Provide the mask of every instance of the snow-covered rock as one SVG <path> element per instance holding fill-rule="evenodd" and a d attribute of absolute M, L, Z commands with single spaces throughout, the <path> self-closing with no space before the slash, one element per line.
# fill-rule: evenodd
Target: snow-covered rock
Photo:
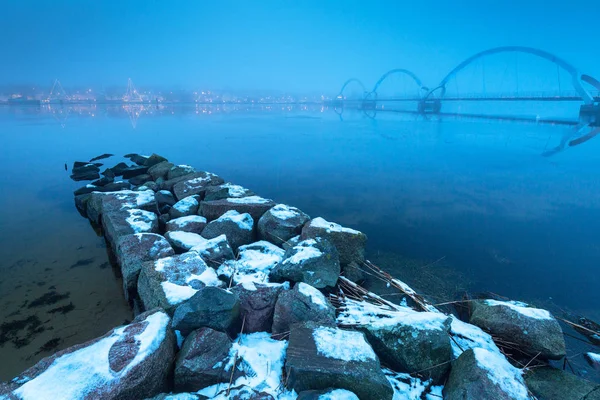
<path fill-rule="evenodd" d="M 384 368 L 383 372 L 393 388 L 394 394 L 393 400 L 438 400 L 443 399 L 442 391 L 444 386 L 432 386 L 430 380 L 422 380 L 405 373 L 400 373 Z"/>
<path fill-rule="evenodd" d="M 600 354 L 591 352 L 589 352 L 584 355 L 586 360 L 590 365 L 596 369 L 600 369 Z"/>
<path fill-rule="evenodd" d="M 174 167 L 174 164 L 167 161 L 163 161 L 161 162 L 156 164 L 152 166 L 148 169 L 147 173 L 151 175 L 153 180 L 156 180 L 160 178 L 165 179 L 166 179 L 168 173 L 170 169 Z"/>
<path fill-rule="evenodd" d="M 561 400 L 565 399 L 574 400 L 596 400 L 600 399 L 600 385 L 577 376 L 569 372 L 547 366 L 528 369 L 524 377 L 529 390 L 539 399 L 548 400 Z"/>
<path fill-rule="evenodd" d="M 340 272 L 340 267 L 338 251 L 328 240 L 318 237 L 314 239 L 309 239 L 302 241 L 287 251 L 282 261 L 271 270 L 270 277 L 272 281 L 282 281 L 289 280 L 295 282 L 304 282 L 317 288 L 333 287 L 337 282 Z"/>
<path fill-rule="evenodd" d="M 197 252 L 204 261 L 211 267 L 216 269 L 226 261 L 235 259 L 234 254 L 232 248 L 231 248 L 225 235 L 221 235 L 213 239 L 205 239 L 205 241 L 191 249 L 191 251 Z"/>
<path fill-rule="evenodd" d="M 116 328 L 99 338 L 68 348 L 40 361 L 36 365 L 22 373 L 0 391 L 0 399 L 42 400 L 115 399 L 132 400 L 154 396 L 168 389 L 168 379 L 175 355 L 175 338 L 169 327 L 170 320 L 168 315 L 160 310 L 154 310 L 139 315 L 131 324 Z"/>
<path fill-rule="evenodd" d="M 382 371 L 377 356 L 361 332 L 345 330 L 327 326 L 322 326 L 312 323 L 297 324 L 291 329 L 285 365 L 287 376 L 287 387 L 294 390 L 298 393 L 308 390 L 319 390 L 331 388 L 345 389 L 354 393 L 362 400 L 392 400 L 393 394 L 392 388 Z"/>
<path fill-rule="evenodd" d="M 271 332 L 272 328 L 274 311 L 278 297 L 282 290 L 287 290 L 290 285 L 282 284 L 257 284 L 251 283 L 240 284 L 230 289 L 238 299 L 240 303 L 241 317 L 244 322 L 244 333 L 265 332 Z"/>
<path fill-rule="evenodd" d="M 202 237 L 209 239 L 213 239 L 222 235 L 226 235 L 228 241 L 233 250 L 237 251 L 240 246 L 252 243 L 255 235 L 254 228 L 254 221 L 249 213 L 243 213 L 241 214 L 234 210 L 230 210 L 223 214 L 219 218 L 208 223 L 202 232 Z"/>
<path fill-rule="evenodd" d="M 268 282 L 268 277 L 272 268 L 281 261 L 284 251 L 280 248 L 266 241 L 260 241 L 251 244 L 242 246 L 239 248 L 237 260 L 227 261 L 220 266 L 217 271 L 219 275 L 227 279 L 232 280 L 233 284 L 237 284 L 246 282 L 263 283 Z"/>
<path fill-rule="evenodd" d="M 247 213 L 251 215 L 254 221 L 258 221 L 266 211 L 276 204 L 272 201 L 258 196 L 250 196 L 248 197 L 220 199 L 222 200 L 203 201 L 200 206 L 200 215 L 205 216 L 209 222 L 216 219 L 228 211 L 234 210 L 240 213 L 240 214 Z"/>
<path fill-rule="evenodd" d="M 364 260 L 364 254 L 367 236 L 361 232 L 353 229 L 347 228 L 335 223 L 326 221 L 324 218 L 319 217 L 313 219 L 303 227 L 301 236 L 302 240 L 313 239 L 317 237 L 321 237 L 330 241 L 338 249 L 340 263 L 343 265 L 349 264 L 354 261 L 361 262 Z"/>
<path fill-rule="evenodd" d="M 167 174 L 167 180 L 171 180 L 192 174 L 196 172 L 194 168 L 188 165 L 176 165 L 169 170 Z"/>
<path fill-rule="evenodd" d="M 265 212 L 258 222 L 257 226 L 258 230 L 258 236 L 260 240 L 267 240 L 279 246 L 286 242 L 290 239 L 300 234 L 305 223 L 310 220 L 310 217 L 297 208 L 282 204 L 277 204 L 272 208 Z"/>
<path fill-rule="evenodd" d="M 355 394 L 347 390 L 343 389 L 326 389 L 324 390 L 314 390 L 304 391 L 298 394 L 297 400 L 360 400 Z"/>
<path fill-rule="evenodd" d="M 196 252 L 190 252 L 147 262 L 143 264 L 138 283 L 138 292 L 143 305 L 147 309 L 155 307 L 161 307 L 171 313 L 181 303 L 189 299 L 201 289 L 207 286 L 223 286 L 222 282 L 218 279 L 214 270 L 208 266 Z"/>
<path fill-rule="evenodd" d="M 201 234 L 207 223 L 206 218 L 196 215 L 186 216 L 169 220 L 166 224 L 166 231 L 180 231 Z"/>
<path fill-rule="evenodd" d="M 450 334 L 452 338 L 451 345 L 452 343 L 453 357 L 458 358 L 465 350 L 476 348 L 483 348 L 492 352 L 500 353 L 500 351 L 489 334 L 486 333 L 478 327 L 464 322 L 453 316 L 451 316 Z"/>
<path fill-rule="evenodd" d="M 113 250 L 117 247 L 118 239 L 126 235 L 141 233 L 157 233 L 159 229 L 157 215 L 148 211 L 137 209 L 128 209 L 121 211 L 111 211 L 103 214 L 102 225 L 105 237 Z"/>
<path fill-rule="evenodd" d="M 524 303 L 512 301 L 478 300 L 470 303 L 471 311 L 470 323 L 479 327 L 493 335 L 515 344 L 523 351 L 533 355 L 540 353 L 541 358 L 560 359 L 566 355 L 565 341 L 561 327 L 556 320 L 548 311 L 531 307 Z"/>
<path fill-rule="evenodd" d="M 169 231 L 165 233 L 165 237 L 173 247 L 177 253 L 183 253 L 188 251 L 194 247 L 203 244 L 207 241 L 203 237 L 196 233 L 187 232 L 181 231 Z"/>
<path fill-rule="evenodd" d="M 489 351 L 482 348 L 477 348 L 468 350 L 461 354 L 453 364 L 448 380 L 445 386 L 445 394 L 444 399 L 448 400 L 481 399 L 508 400 L 527 400 L 531 399 L 522 375 L 522 371 L 512 366 L 502 354 Z"/>
<path fill-rule="evenodd" d="M 118 263 L 121 269 L 125 296 L 128 301 L 137 295 L 137 282 L 143 263 L 174 255 L 174 251 L 168 242 L 162 236 L 152 233 L 138 233 L 129 235 L 123 236 L 118 240 L 115 253 Z"/>
<path fill-rule="evenodd" d="M 199 205 L 198 200 L 194 197 L 187 197 L 175 203 L 169 211 L 169 215 L 170 215 L 172 219 L 193 215 L 197 214 Z"/>
<path fill-rule="evenodd" d="M 275 306 L 272 329 L 273 333 L 280 334 L 289 331 L 292 325 L 300 322 L 311 321 L 317 322 L 322 325 L 335 326 L 335 309 L 319 290 L 311 286 L 304 283 L 297 283 L 292 290 L 288 290 L 280 293 Z"/>
<path fill-rule="evenodd" d="M 241 186 L 230 183 L 226 183 L 221 185 L 215 186 L 210 186 L 206 188 L 204 200 L 206 201 L 219 200 L 230 198 L 239 198 L 253 196 L 256 194 L 248 189 Z"/>
<path fill-rule="evenodd" d="M 165 205 L 172 206 L 177 203 L 177 201 L 174 196 L 170 191 L 166 190 L 160 190 L 155 193 L 155 195 L 156 201 L 158 205 L 159 209 Z"/>
<path fill-rule="evenodd" d="M 223 179 L 209 172 L 196 172 L 193 178 L 176 183 L 173 187 L 173 192 L 178 200 L 194 195 L 198 195 L 203 198 L 208 187 L 224 183 Z"/>
<path fill-rule="evenodd" d="M 117 211 L 123 211 L 129 209 L 139 209 L 152 212 L 157 212 L 157 206 L 153 190 L 141 191 L 122 190 L 113 192 L 93 192 L 90 197 L 86 205 L 86 213 L 89 219 L 98 225 L 102 216 L 105 213 Z"/>

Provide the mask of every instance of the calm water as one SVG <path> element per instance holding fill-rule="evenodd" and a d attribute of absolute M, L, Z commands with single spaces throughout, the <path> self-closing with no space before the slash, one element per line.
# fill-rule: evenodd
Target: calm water
<path fill-rule="evenodd" d="M 565 309 L 600 320 L 600 279 L 597 269 L 600 262 L 598 231 L 600 224 L 600 137 L 545 158 L 542 154 L 559 145 L 574 127 L 452 119 L 429 121 L 410 115 L 379 113 L 374 120 L 359 113 L 344 113 L 341 117 L 332 111 L 291 109 L 263 111 L 182 109 L 178 108 L 160 110 L 84 109 L 43 111 L 0 107 L 0 276 L 0 317 L 11 333 L 0 334 L 0 360 L 0 379 L 7 379 L 52 352 L 99 335 L 133 317 L 121 294 L 121 284 L 109 263 L 103 242 L 74 208 L 72 191 L 81 185 L 70 180 L 63 164 L 86 160 L 103 153 L 160 153 L 176 163 L 186 163 L 202 170 L 208 170 L 274 200 L 299 207 L 311 215 L 323 217 L 364 231 L 369 237 L 369 258 L 388 271 L 441 302 L 455 299 L 463 290 L 488 291 L 554 309 Z"/>

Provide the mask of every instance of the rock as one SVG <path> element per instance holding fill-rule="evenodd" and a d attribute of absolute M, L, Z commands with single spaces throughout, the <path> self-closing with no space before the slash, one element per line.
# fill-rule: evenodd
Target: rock
<path fill-rule="evenodd" d="M 157 183 L 156 182 L 149 180 L 151 181 L 146 181 L 143 185 L 137 188 L 137 190 L 142 190 L 139 188 L 146 188 L 143 190 L 147 190 L 149 189 L 155 192 L 158 191 L 159 187 Z"/>
<path fill-rule="evenodd" d="M 174 378 L 174 388 L 176 392 L 195 391 L 219 383 L 229 382 L 230 374 L 223 369 L 227 365 L 232 345 L 231 341 L 226 333 L 221 332 L 208 328 L 201 328 L 191 332 L 186 338 L 176 360 Z"/>
<path fill-rule="evenodd" d="M 107 168 L 100 174 L 108 178 L 112 178 L 114 179 L 116 175 L 115 174 L 111 168 Z"/>
<path fill-rule="evenodd" d="M 310 321 L 317 322 L 322 325 L 335 326 L 335 309 L 327 300 L 321 292 L 309 285 L 303 283 L 299 283 L 291 290 L 284 291 L 279 294 L 275 307 L 272 329 L 274 334 L 281 334 L 290 331 L 291 325 L 303 322 Z"/>
<path fill-rule="evenodd" d="M 129 190 L 131 186 L 128 182 L 120 181 L 116 182 L 110 183 L 104 186 L 100 191 L 105 192 L 111 192 Z"/>
<path fill-rule="evenodd" d="M 233 284 L 237 284 L 245 282 L 263 283 L 268 282 L 268 278 L 271 270 L 276 264 L 280 262 L 284 254 L 283 250 L 268 242 L 264 241 L 260 241 L 247 245 L 241 246 L 238 250 L 238 258 L 233 261 L 226 261 L 217 270 L 218 274 L 228 280 L 232 280 Z"/>
<path fill-rule="evenodd" d="M 537 367 L 528 370 L 524 376 L 527 385 L 529 389 L 538 399 L 549 400 L 596 400 L 600 399 L 600 385 L 583 379 L 571 373 L 550 367 Z"/>
<path fill-rule="evenodd" d="M 348 331 L 332 327 L 319 326 L 313 323 L 306 323 L 299 325 L 295 325 L 290 333 L 285 369 L 287 374 L 287 387 L 299 393 L 308 390 L 321 390 L 331 388 L 345 389 L 354 393 L 362 400 L 392 400 L 393 394 L 393 389 L 383 373 L 377 356 L 365 339 L 363 333 L 356 331 Z"/>
<path fill-rule="evenodd" d="M 286 289 L 286 285 L 280 285 L 245 283 L 234 287 L 230 290 L 236 296 L 240 304 L 241 317 L 244 322 L 244 333 L 265 332 L 271 332 L 272 328 L 275 305 L 278 297 L 282 290 Z"/>
<path fill-rule="evenodd" d="M 496 353 L 480 348 L 466 350 L 453 364 L 448 381 L 445 386 L 444 400 L 484 399 L 505 400 L 521 399 L 526 400 L 530 399 L 527 388 L 521 374 L 520 370 L 512 366 L 501 353 Z"/>
<path fill-rule="evenodd" d="M 312 220 L 303 227 L 301 236 L 302 240 L 318 237 L 328 239 L 337 249 L 339 253 L 340 264 L 344 265 L 349 264 L 354 261 L 359 263 L 364 260 L 364 252 L 367 239 L 366 235 L 359 231 L 343 227 L 341 225 L 327 221 L 319 217 Z"/>
<path fill-rule="evenodd" d="M 148 174 L 141 174 L 129 179 L 129 183 L 130 183 L 135 186 L 141 185 L 149 181 L 152 181 L 152 177 Z"/>
<path fill-rule="evenodd" d="M 319 289 L 335 286 L 340 274 L 340 266 L 338 253 L 336 248 L 327 240 L 319 237 L 302 241 L 292 248 L 286 251 L 285 255 L 282 261 L 273 268 L 270 273 L 270 280 L 276 282 L 289 280 L 295 282 L 304 282 Z"/>
<path fill-rule="evenodd" d="M 146 400 L 206 400 L 205 396 L 198 395 L 197 393 L 185 393 L 162 393 L 158 395 Z"/>
<path fill-rule="evenodd" d="M 208 267 L 196 252 L 190 252 L 143 263 L 138 282 L 138 293 L 145 309 L 160 307 L 164 309 L 171 314 L 179 304 L 189 299 L 201 289 L 207 286 L 221 286 L 222 282 L 218 280 L 214 270 Z"/>
<path fill-rule="evenodd" d="M 168 172 L 167 176 L 167 180 L 171 180 L 185 176 L 196 172 L 194 168 L 188 165 L 179 165 L 172 167 Z"/>
<path fill-rule="evenodd" d="M 87 184 L 87 185 L 80 188 L 74 191 L 74 195 L 77 196 L 91 193 L 95 191 L 102 191 L 102 188 L 94 185 L 92 184 Z"/>
<path fill-rule="evenodd" d="M 239 198 L 253 196 L 255 195 L 255 193 L 241 186 L 228 183 L 215 186 L 210 186 L 206 187 L 204 199 L 205 201 L 218 200 L 229 198 Z"/>
<path fill-rule="evenodd" d="M 364 327 L 367 339 L 381 360 L 395 370 L 412 374 L 418 373 L 426 379 L 433 379 L 434 383 L 440 382 L 450 368 L 450 362 L 452 358 L 452 347 L 449 332 L 451 321 L 449 317 L 441 313 L 409 311 L 405 313 L 398 313 L 396 318 L 383 318 Z"/>
<path fill-rule="evenodd" d="M 159 228 L 160 232 L 165 232 L 166 230 L 166 225 L 170 220 L 170 214 L 169 216 L 168 211 L 167 209 L 167 213 L 164 213 L 159 216 L 158 220 L 159 224 Z M 165 207 L 169 207 L 170 210 L 170 207 L 169 206 L 163 206 Z"/>
<path fill-rule="evenodd" d="M 152 176 L 152 179 L 156 181 L 157 179 L 162 178 L 166 178 L 168 173 L 170 169 L 174 167 L 174 164 L 166 161 L 164 161 L 149 167 L 147 173 Z"/>
<path fill-rule="evenodd" d="M 195 195 L 199 195 L 201 199 L 203 198 L 207 187 L 214 185 L 218 185 L 224 183 L 223 179 L 209 172 L 196 172 L 193 178 L 182 181 L 174 184 L 173 189 L 176 198 L 180 200 L 189 196 Z"/>
<path fill-rule="evenodd" d="M 600 370 L 600 354 L 589 352 L 584 354 L 584 358 L 585 358 L 589 365 L 596 369 Z"/>
<path fill-rule="evenodd" d="M 174 251 L 168 242 L 162 236 L 152 233 L 140 233 L 123 236 L 118 240 L 115 253 L 118 262 L 121 268 L 124 291 L 126 299 L 130 300 L 136 296 L 137 292 L 137 282 L 143 263 L 174 255 Z"/>
<path fill-rule="evenodd" d="M 218 218 L 208 223 L 202 232 L 202 236 L 208 239 L 212 239 L 225 234 L 230 245 L 236 252 L 240 246 L 252 243 L 254 238 L 254 222 L 251 216 L 247 213 L 241 214 L 234 210 L 230 210 Z"/>
<path fill-rule="evenodd" d="M 90 160 L 90 163 L 103 159 L 105 159 L 114 156 L 114 154 L 105 153 L 103 154 L 95 157 Z"/>
<path fill-rule="evenodd" d="M 355 394 L 351 392 L 344 389 L 326 389 L 324 390 L 312 390 L 300 392 L 298 395 L 297 400 L 360 400 Z"/>
<path fill-rule="evenodd" d="M 206 240 L 198 234 L 189 232 L 177 231 L 169 231 L 165 233 L 165 237 L 173 247 L 177 253 L 183 253 L 188 251 L 194 247 L 200 245 L 204 244 Z"/>
<path fill-rule="evenodd" d="M 164 180 L 160 182 L 161 189 L 168 190 L 172 191 L 174 189 L 174 185 L 181 182 L 193 179 L 197 177 L 204 177 L 206 173 L 202 172 L 199 173 L 193 172 L 170 179 Z M 163 178 L 158 178 L 157 183 L 162 179 Z"/>
<path fill-rule="evenodd" d="M 300 234 L 305 223 L 309 221 L 310 217 L 297 208 L 288 206 L 283 204 L 278 204 L 264 213 L 258 222 L 258 236 L 260 240 L 266 240 L 280 246 L 292 238 Z"/>
<path fill-rule="evenodd" d="M 365 281 L 366 275 L 364 271 L 357 262 L 354 261 L 344 266 L 343 272 L 343 276 L 355 283 L 359 284 Z"/>
<path fill-rule="evenodd" d="M 86 163 L 82 165 L 78 164 L 74 164 L 70 178 L 75 181 L 90 180 L 94 180 L 100 178 L 99 168 L 96 164 Z"/>
<path fill-rule="evenodd" d="M 251 215 L 254 221 L 258 221 L 266 211 L 275 205 L 274 201 L 255 196 L 249 196 L 251 197 L 237 198 L 230 198 L 221 200 L 207 201 L 203 201 L 200 206 L 200 215 L 205 216 L 209 222 L 216 219 L 227 212 L 227 211 L 234 210 L 240 213 L 240 214 L 247 213 Z"/>
<path fill-rule="evenodd" d="M 106 186 L 106 185 L 114 182 L 114 177 L 107 177 L 105 176 L 91 183 L 93 185 L 101 187 Z"/>
<path fill-rule="evenodd" d="M 166 227 L 166 231 L 180 231 L 201 234 L 207 223 L 206 218 L 196 215 L 191 215 L 170 220 Z"/>
<path fill-rule="evenodd" d="M 169 161 L 165 158 L 155 153 L 154 153 L 146 159 L 145 166 L 152 167 L 156 165 L 164 162 L 168 162 Z"/>
<path fill-rule="evenodd" d="M 134 167 L 136 166 L 132 166 L 127 168 L 122 171 L 122 175 L 124 179 L 130 179 L 136 176 L 142 175 L 147 173 L 148 167 L 140 166 Z"/>
<path fill-rule="evenodd" d="M 290 239 L 282 244 L 283 249 L 286 251 L 292 248 L 298 244 L 301 240 L 300 235 L 299 235 Z"/>
<path fill-rule="evenodd" d="M 154 197 L 154 193 L 150 190 L 142 192 L 138 192 L 129 190 L 124 190 L 115 192 L 93 192 L 86 206 L 87 217 L 95 223 L 99 224 L 103 213 L 107 213 L 113 211 L 123 211 L 129 209 L 139 209 L 152 212 L 156 212 L 156 202 Z"/>
<path fill-rule="evenodd" d="M 91 196 L 91 194 L 87 194 L 76 195 L 75 198 L 75 204 L 77 209 L 80 213 L 82 216 L 87 217 L 87 204 Z"/>
<path fill-rule="evenodd" d="M 109 169 L 114 176 L 122 176 L 125 170 L 126 170 L 130 167 L 128 165 L 123 162 L 121 162 Z M 109 176 L 109 174 L 104 173 L 105 176 Z"/>
<path fill-rule="evenodd" d="M 24 372 L 0 391 L 0 398 L 42 399 L 109 399 L 132 400 L 149 397 L 168 390 L 168 377 L 171 372 L 175 354 L 175 338 L 169 327 L 170 320 L 167 314 L 159 310 L 154 310 L 140 315 L 129 325 L 116 328 L 99 338 L 68 348 L 42 360 Z"/>
<path fill-rule="evenodd" d="M 156 201 L 159 207 L 165 205 L 174 206 L 177 202 L 177 201 L 174 196 L 170 191 L 166 190 L 161 190 L 155 193 L 155 195 Z"/>
<path fill-rule="evenodd" d="M 479 300 L 471 302 L 471 312 L 470 323 L 479 327 L 493 335 L 517 345 L 523 351 L 532 355 L 540 354 L 541 358 L 560 359 L 566 355 L 565 343 L 562 331 L 559 324 L 548 311 L 529 307 L 527 304 L 518 302 L 505 302 L 493 300 Z"/>
<path fill-rule="evenodd" d="M 148 211 L 136 209 L 127 209 L 123 211 L 112 211 L 104 214 L 102 220 L 102 225 L 106 239 L 112 248 L 115 249 L 118 241 L 122 236 L 138 233 L 158 233 L 158 224 L 157 215 Z"/>
<path fill-rule="evenodd" d="M 148 159 L 148 156 L 144 156 L 135 153 L 125 154 L 124 158 L 127 158 L 139 166 L 146 166 L 146 163 Z"/>
<path fill-rule="evenodd" d="M 239 325 L 240 308 L 239 303 L 235 295 L 228 291 L 215 287 L 208 286 L 201 289 L 188 300 L 179 305 L 174 312 L 172 325 L 174 329 L 179 330 L 184 336 L 188 334 L 193 330 L 205 327 L 224 332 L 231 331 Z"/>
<path fill-rule="evenodd" d="M 199 205 L 197 200 L 193 197 L 189 197 L 179 201 L 174 205 L 172 207 L 169 212 L 171 218 L 177 218 L 196 214 L 198 210 Z"/>
<path fill-rule="evenodd" d="M 221 235 L 216 238 L 208 240 L 199 245 L 192 248 L 191 251 L 197 252 L 200 256 L 210 267 L 217 268 L 226 261 L 235 259 L 234 254 L 229 244 L 225 235 Z"/>

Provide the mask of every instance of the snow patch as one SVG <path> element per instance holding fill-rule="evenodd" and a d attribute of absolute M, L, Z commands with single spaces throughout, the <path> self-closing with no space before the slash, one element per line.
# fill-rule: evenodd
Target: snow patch
<path fill-rule="evenodd" d="M 241 186 L 230 183 L 226 183 L 220 186 L 224 188 L 228 189 L 228 197 L 235 198 L 243 197 L 248 193 L 247 189 Z"/>
<path fill-rule="evenodd" d="M 204 244 L 207 240 L 198 234 L 190 232 L 180 231 L 171 231 L 167 232 L 166 236 L 174 242 L 180 247 L 188 249 Z"/>
<path fill-rule="evenodd" d="M 174 224 L 178 226 L 178 227 L 182 227 L 190 223 L 207 223 L 207 222 L 206 218 L 200 216 L 194 215 L 189 215 L 191 216 L 186 216 L 177 218 L 169 221 L 169 222 Z"/>
<path fill-rule="evenodd" d="M 240 229 L 251 231 L 253 228 L 254 221 L 250 214 L 246 213 L 241 214 L 234 210 L 229 210 L 218 218 L 216 221 L 231 221 L 237 224 Z"/>
<path fill-rule="evenodd" d="M 254 195 L 256 196 L 251 196 L 239 198 L 227 198 L 227 201 L 231 203 L 242 204 L 264 204 L 272 202 L 272 200 L 267 199 Z"/>
<path fill-rule="evenodd" d="M 263 283 L 268 282 L 268 277 L 271 270 L 274 266 L 280 262 L 284 254 L 282 249 L 266 241 L 260 241 L 248 245 L 240 246 L 238 259 L 234 261 L 227 261 L 218 268 L 218 273 L 229 278 L 233 276 L 233 282 L 236 284 L 247 282 Z"/>
<path fill-rule="evenodd" d="M 500 351 L 493 341 L 492 337 L 478 327 L 464 322 L 453 316 L 450 317 L 452 318 L 450 332 L 453 339 L 451 343 L 454 357 L 457 358 L 466 350 L 474 348 L 482 348 L 495 353 L 500 353 Z"/>
<path fill-rule="evenodd" d="M 126 221 L 131 227 L 135 233 L 141 233 L 150 232 L 152 228 L 152 224 L 156 219 L 156 215 L 152 212 L 136 209 L 129 209 L 126 211 L 130 214 L 126 219 Z"/>
<path fill-rule="evenodd" d="M 285 220 L 293 218 L 301 215 L 299 209 L 283 204 L 278 204 L 269 210 L 269 211 L 273 217 L 281 220 Z"/>
<path fill-rule="evenodd" d="M 306 296 L 310 298 L 311 302 L 317 306 L 322 309 L 327 309 L 327 301 L 324 295 L 317 289 L 307 284 L 302 282 L 298 283 L 298 291 Z"/>
<path fill-rule="evenodd" d="M 176 305 L 190 298 L 199 291 L 189 286 L 180 285 L 167 281 L 162 281 L 161 284 L 165 297 L 170 305 Z"/>
<path fill-rule="evenodd" d="M 307 260 L 314 258 L 318 258 L 324 254 L 317 248 L 312 246 L 317 242 L 313 239 L 308 240 L 304 241 L 293 247 L 294 255 L 284 260 L 283 259 L 283 264 L 301 264 Z"/>
<path fill-rule="evenodd" d="M 427 390 L 430 381 L 422 381 L 419 379 L 413 377 L 406 373 L 398 373 L 383 367 L 382 371 L 392 387 L 394 393 L 392 400 L 421 400 L 423 395 Z"/>
<path fill-rule="evenodd" d="M 343 389 L 335 389 L 328 393 L 319 396 L 317 400 L 359 400 L 359 398 L 353 393 L 347 390 Z"/>
<path fill-rule="evenodd" d="M 327 233 L 334 232 L 342 232 L 354 234 L 361 234 L 361 232 L 353 229 L 344 227 L 336 223 L 326 221 L 326 220 L 320 217 L 317 217 L 310 221 L 310 226 L 320 228 L 326 229 Z"/>
<path fill-rule="evenodd" d="M 322 327 L 318 327 L 313 332 L 313 338 L 317 348 L 317 352 L 324 357 L 337 359 L 345 361 L 360 361 L 377 360 L 376 356 L 370 345 L 365 340 L 363 333 L 355 331 L 349 331 L 336 328 Z"/>
<path fill-rule="evenodd" d="M 587 354 L 586 352 L 586 357 L 587 357 L 594 362 L 600 364 L 600 354 L 589 352 Z"/>
<path fill-rule="evenodd" d="M 536 319 L 545 320 L 550 320 L 554 319 L 550 313 L 546 310 L 530 307 L 526 303 L 515 301 L 500 301 L 488 299 L 484 301 L 485 304 L 491 306 L 504 306 L 510 308 L 518 313 L 527 317 Z"/>
<path fill-rule="evenodd" d="M 192 274 L 186 278 L 186 283 L 189 283 L 195 280 L 202 282 L 206 286 L 220 286 L 221 282 L 218 278 L 216 273 L 214 269 L 210 268 L 206 268 L 200 275 Z"/>
<path fill-rule="evenodd" d="M 487 371 L 488 378 L 496 385 L 500 387 L 510 397 L 517 400 L 529 400 L 528 391 L 522 376 L 522 371 L 511 365 L 502 354 L 493 352 L 482 348 L 473 349 L 478 366 Z"/>
<path fill-rule="evenodd" d="M 179 201 L 174 205 L 173 204 L 173 208 L 181 213 L 185 213 L 192 209 L 193 208 L 198 206 L 198 201 L 193 197 L 187 197 Z"/>

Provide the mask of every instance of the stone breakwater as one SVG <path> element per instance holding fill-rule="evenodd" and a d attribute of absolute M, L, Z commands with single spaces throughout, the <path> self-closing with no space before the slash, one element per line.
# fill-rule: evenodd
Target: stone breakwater
<path fill-rule="evenodd" d="M 347 399 L 385 400 L 400 399 L 534 399 L 600 399 L 600 387 L 540 362 L 564 358 L 566 351 L 562 330 L 555 318 L 547 311 L 519 302 L 482 299 L 470 302 L 470 313 L 464 320 L 433 307 L 398 279 L 392 282 L 405 296 L 399 304 L 391 303 L 358 286 L 369 275 L 365 256 L 366 234 L 318 217 L 312 218 L 295 207 L 265 199 L 246 188 L 228 182 L 214 174 L 175 164 L 158 155 L 127 154 L 134 166 L 122 162 L 100 173 L 100 163 L 76 162 L 71 179 L 95 181 L 75 191 L 75 204 L 80 213 L 101 229 L 121 271 L 124 294 L 138 316 L 128 325 L 117 327 L 101 337 L 61 351 L 44 359 L 7 383 L 0 384 L 0 399 Z M 536 356 L 536 369 L 524 368 L 518 357 Z M 512 351 L 511 361 L 502 352 L 508 342 Z"/>

